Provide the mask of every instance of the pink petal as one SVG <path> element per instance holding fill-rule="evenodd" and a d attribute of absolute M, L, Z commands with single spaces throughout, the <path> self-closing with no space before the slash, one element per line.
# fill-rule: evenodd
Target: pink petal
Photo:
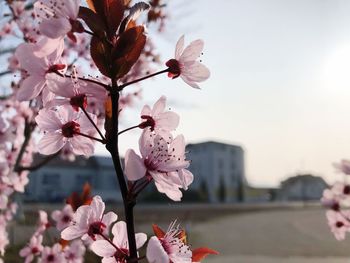
<path fill-rule="evenodd" d="M 71 29 L 71 25 L 68 20 L 67 18 L 51 18 L 49 19 L 44 19 L 39 26 L 39 29 L 41 33 L 50 38 L 55 39 L 62 37 L 64 37 Z"/>
<path fill-rule="evenodd" d="M 135 150 L 128 149 L 125 155 L 125 171 L 127 178 L 131 181 L 135 181 L 140 179 L 145 176 L 146 170 L 146 168 L 144 164 L 142 159 L 133 151 Z"/>
<path fill-rule="evenodd" d="M 62 97 L 69 98 L 73 97 L 75 95 L 74 90 L 74 86 L 71 78 L 61 77 L 56 74 L 48 74 L 47 79 L 47 84 L 49 89 L 54 93 Z"/>
<path fill-rule="evenodd" d="M 150 238 L 150 239 L 147 246 L 146 255 L 148 261 L 154 263 L 169 263 L 170 261 L 169 257 L 164 249 L 161 244 L 158 238 L 154 236 Z"/>
<path fill-rule="evenodd" d="M 204 65 L 201 63 L 197 61 L 190 63 L 190 66 L 186 66 L 185 64 L 185 69 L 182 71 L 181 76 L 185 76 L 188 80 L 196 82 L 202 82 L 206 80 L 210 77 L 210 72 L 208 68 Z"/>
<path fill-rule="evenodd" d="M 102 221 L 106 226 L 108 228 L 110 225 L 116 221 L 117 221 L 118 217 L 114 212 L 108 212 L 108 213 L 104 215 Z"/>
<path fill-rule="evenodd" d="M 86 233 L 86 230 L 82 229 L 77 226 L 69 226 L 61 232 L 61 238 L 63 238 L 65 240 L 72 240 L 77 238 L 80 237 Z"/>
<path fill-rule="evenodd" d="M 94 196 L 92 201 L 90 205 L 90 206 L 93 212 L 95 220 L 96 219 L 97 219 L 101 220 L 105 209 L 105 204 L 100 196 Z"/>
<path fill-rule="evenodd" d="M 184 46 L 184 35 L 182 35 L 178 41 L 176 45 L 175 52 L 175 58 L 177 61 L 180 57 L 182 52 L 183 52 Z"/>
<path fill-rule="evenodd" d="M 37 123 L 39 128 L 44 131 L 53 132 L 61 129 L 62 125 L 62 124 L 55 111 L 42 109 L 42 110 L 39 111 L 39 113 L 35 119 L 36 123 Z"/>
<path fill-rule="evenodd" d="M 163 96 L 154 104 L 152 111 L 152 116 L 156 116 L 163 112 L 164 112 L 166 105 L 166 98 L 167 97 Z"/>
<path fill-rule="evenodd" d="M 23 101 L 30 100 L 37 97 L 45 86 L 45 79 L 41 77 L 39 77 L 35 75 L 31 75 L 24 80 L 21 85 L 20 88 L 17 93 L 17 98 L 19 101 Z"/>
<path fill-rule="evenodd" d="M 53 62 L 54 65 L 56 62 L 61 56 L 65 46 L 64 45 L 64 39 L 62 38 L 58 38 L 54 39 L 43 36 L 38 41 L 33 48 L 33 54 L 38 57 L 41 58 L 49 57 Z"/>
<path fill-rule="evenodd" d="M 151 108 L 147 105 L 145 105 L 142 110 L 141 112 L 141 116 L 144 115 L 151 116 Z"/>
<path fill-rule="evenodd" d="M 93 242 L 90 248 L 94 253 L 101 257 L 111 257 L 115 254 L 116 250 L 107 240 L 98 240 L 94 242 Z"/>
<path fill-rule="evenodd" d="M 38 145 L 39 151 L 40 153 L 45 155 L 49 155 L 53 154 L 57 152 L 64 146 L 65 142 L 63 136 L 59 133 L 48 133 L 44 135 L 44 136 L 40 141 Z"/>
<path fill-rule="evenodd" d="M 42 97 L 43 105 L 46 106 L 46 104 L 54 99 L 55 95 L 55 94 L 50 91 L 49 89 L 45 88 L 44 90 L 43 88 Z"/>
<path fill-rule="evenodd" d="M 180 118 L 179 115 L 173 112 L 165 112 L 160 114 L 159 114 L 157 119 L 156 120 L 157 128 L 166 129 L 164 130 L 170 131 L 174 130 L 178 127 Z"/>
<path fill-rule="evenodd" d="M 91 156 L 94 152 L 94 144 L 92 140 L 88 138 L 78 135 L 75 136 L 69 140 L 72 146 L 74 154 L 80 155 Z"/>
<path fill-rule="evenodd" d="M 112 231 L 114 237 L 113 239 L 113 243 L 117 245 L 119 247 L 128 249 L 128 243 L 127 230 L 126 223 L 123 221 L 119 221 L 113 226 Z M 126 248 L 125 246 L 126 244 Z"/>
<path fill-rule="evenodd" d="M 182 63 L 184 63 L 190 61 L 194 61 L 200 56 L 202 51 L 203 51 L 204 45 L 204 41 L 199 39 L 192 42 L 186 47 L 178 60 Z"/>
<path fill-rule="evenodd" d="M 136 233 L 135 236 L 136 239 L 136 243 L 137 249 L 141 248 L 145 243 L 147 240 L 147 235 L 143 233 Z"/>
<path fill-rule="evenodd" d="M 183 169 L 179 171 L 179 175 L 182 180 L 183 183 L 182 186 L 184 190 L 187 190 L 189 185 L 193 182 L 194 177 L 192 173 L 189 170 Z"/>
<path fill-rule="evenodd" d="M 44 75 L 45 72 L 48 68 L 48 66 L 43 58 L 39 58 L 38 56 L 35 56 L 33 52 L 35 47 L 34 44 L 31 44 L 25 43 L 18 46 L 15 52 L 15 55 L 19 62 L 21 68 L 25 70 L 30 74 Z"/>
<path fill-rule="evenodd" d="M 180 76 L 184 82 L 188 84 L 190 86 L 196 89 L 200 89 L 199 85 L 196 83 L 190 80 L 185 76 L 184 75 L 180 75 Z"/>

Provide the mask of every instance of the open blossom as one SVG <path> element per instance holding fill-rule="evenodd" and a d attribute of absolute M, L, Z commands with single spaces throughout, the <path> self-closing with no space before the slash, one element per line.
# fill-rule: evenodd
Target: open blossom
<path fill-rule="evenodd" d="M 107 93 L 105 89 L 100 85 L 80 80 L 76 78 L 73 79 L 56 75 L 51 74 L 50 79 L 50 84 L 48 87 L 50 91 L 63 98 L 56 98 L 52 100 L 52 101 L 45 105 L 46 107 L 62 105 L 70 105 L 77 111 L 82 107 L 87 108 L 90 103 L 93 102 L 98 105 L 103 105 L 107 98 Z"/>
<path fill-rule="evenodd" d="M 127 232 L 126 224 L 123 220 L 115 224 L 112 229 L 113 237 L 113 243 L 118 249 L 118 250 L 113 246 L 106 240 L 98 240 L 93 243 L 90 248 L 94 253 L 103 258 L 102 263 L 126 263 L 126 260 L 129 255 L 129 248 Z M 144 244 L 146 242 L 147 238 L 146 234 L 142 233 L 136 233 L 135 236 L 137 249 L 141 248 Z"/>
<path fill-rule="evenodd" d="M 166 105 L 166 97 L 162 96 L 154 105 L 152 109 L 147 105 L 144 106 L 141 113 L 141 118 L 145 120 L 139 127 L 141 128 L 150 127 L 152 131 L 154 130 L 159 133 L 165 132 L 167 133 L 176 129 L 179 123 L 179 117 L 176 113 L 169 111 L 165 111 Z"/>
<path fill-rule="evenodd" d="M 51 42 L 41 45 L 42 42 L 45 42 L 45 38 L 41 43 L 36 44 L 32 44 L 24 43 L 18 46 L 16 50 L 15 55 L 19 62 L 20 68 L 24 70 L 28 75 L 21 84 L 17 94 L 17 99 L 21 101 L 30 100 L 38 96 L 44 88 L 47 83 L 47 75 L 51 73 L 63 70 L 66 68 L 66 65 L 60 60 L 63 49 L 61 48 L 54 49 L 53 53 L 47 54 L 47 46 L 52 46 Z"/>
<path fill-rule="evenodd" d="M 20 251 L 20 256 L 25 258 L 25 263 L 28 263 L 33 261 L 34 257 L 39 255 L 43 249 L 42 243 L 43 239 L 43 236 L 41 235 L 35 235 L 33 236 L 32 236 L 28 245 L 22 249 Z"/>
<path fill-rule="evenodd" d="M 34 4 L 34 8 L 35 12 L 38 16 L 42 18 L 39 28 L 41 33 L 45 35 L 50 38 L 54 39 L 64 37 L 67 33 L 70 38 L 75 39 L 73 32 L 83 32 L 84 30 L 81 24 L 77 19 L 80 5 L 80 0 L 58 0 L 54 1 L 48 0 L 39 0 Z"/>
<path fill-rule="evenodd" d="M 64 254 L 63 252 L 60 244 L 56 243 L 53 247 L 47 247 L 49 246 L 44 247 L 43 251 L 42 252 L 41 260 L 38 261 L 41 263 L 60 263 L 65 262 Z"/>
<path fill-rule="evenodd" d="M 42 210 L 39 210 L 39 219 L 37 229 L 35 233 L 35 235 L 38 235 L 43 233 L 50 225 L 49 221 L 48 220 L 48 216 L 46 212 Z"/>
<path fill-rule="evenodd" d="M 62 211 L 58 210 L 53 211 L 51 215 L 52 219 L 56 222 L 56 228 L 60 231 L 69 226 L 72 220 L 73 216 L 74 213 L 72 208 L 71 205 L 67 204 L 69 205 L 65 205 Z"/>
<path fill-rule="evenodd" d="M 81 240 L 74 240 L 70 245 L 65 247 L 63 251 L 67 263 L 83 263 L 84 261 L 84 256 L 86 249 Z"/>
<path fill-rule="evenodd" d="M 165 232 L 159 227 L 157 225 L 153 225 L 155 236 L 151 237 L 149 241 L 147 246 L 146 255 L 148 262 L 153 263 L 184 263 L 189 262 L 198 263 L 202 261 L 203 259 L 209 255 L 217 255 L 218 252 L 209 248 L 205 247 L 195 248 L 197 249 L 191 249 L 187 243 L 187 239 L 186 232 L 182 229 L 179 228 L 179 225 L 176 225 L 176 220 L 170 224 L 167 231 Z"/>
<path fill-rule="evenodd" d="M 340 212 L 329 210 L 326 214 L 328 221 L 328 223 L 330 227 L 332 232 L 338 241 L 339 240 L 344 240 L 345 238 L 346 233 L 350 231 L 350 212 L 348 211 L 344 211 Z"/>
<path fill-rule="evenodd" d="M 199 39 L 192 42 L 184 49 L 184 35 L 178 41 L 176 45 L 175 54 L 175 59 L 170 59 L 166 64 L 169 69 L 168 77 L 174 78 L 181 77 L 183 81 L 194 88 L 199 88 L 198 82 L 202 82 L 208 79 L 210 75 L 208 68 L 201 63 L 197 61 L 202 53 L 204 46 L 204 42 Z"/>
<path fill-rule="evenodd" d="M 350 205 L 350 185 L 341 182 L 337 182 L 329 189 L 325 189 L 322 196 L 321 201 L 323 205 L 336 211 L 340 209 L 340 206 L 346 206 Z"/>
<path fill-rule="evenodd" d="M 185 168 L 189 167 L 189 162 L 185 158 L 185 143 L 183 135 L 178 136 L 173 140 L 170 136 L 170 141 L 168 141 L 163 137 L 158 134 L 156 134 L 147 129 L 142 133 L 139 143 L 139 147 L 142 158 L 134 152 L 134 150 L 130 149 L 126 152 L 125 159 L 125 170 L 127 178 L 131 181 L 139 180 L 146 175 L 151 177 L 155 182 L 155 184 L 159 192 L 164 193 L 171 199 L 175 201 L 181 200 L 182 194 L 180 188 L 186 190 L 193 180 L 193 174 Z"/>
<path fill-rule="evenodd" d="M 61 232 L 61 237 L 66 240 L 72 240 L 80 237 L 84 240 L 88 240 L 89 237 L 94 240 L 96 240 L 96 235 L 102 234 L 108 229 L 109 225 L 117 220 L 117 216 L 114 212 L 110 212 L 104 215 L 105 205 L 100 196 L 95 196 L 92 201 L 90 205 L 86 205 L 80 206 L 74 214 L 72 224 Z"/>
<path fill-rule="evenodd" d="M 65 144 L 70 144 L 74 153 L 78 155 L 91 155 L 94 150 L 94 145 L 92 140 L 79 134 L 87 134 L 92 131 L 94 127 L 86 116 L 74 111 L 70 106 L 61 106 L 57 111 L 44 109 L 40 111 L 38 115 L 35 119 L 39 128 L 46 132 L 38 145 L 40 153 L 48 155 L 58 152 Z M 93 121 L 96 122 L 96 115 L 90 115 Z"/>

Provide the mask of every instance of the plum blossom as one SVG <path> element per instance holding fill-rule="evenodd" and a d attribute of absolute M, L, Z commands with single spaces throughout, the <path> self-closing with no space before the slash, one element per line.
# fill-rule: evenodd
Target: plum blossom
<path fill-rule="evenodd" d="M 162 96 L 154 105 L 152 109 L 147 105 L 144 106 L 141 113 L 141 118 L 146 120 L 138 126 L 141 128 L 150 127 L 152 131 L 156 131 L 157 133 L 161 133 L 165 132 L 167 133 L 176 129 L 179 123 L 179 117 L 176 113 L 169 111 L 165 111 L 166 105 L 166 97 Z"/>
<path fill-rule="evenodd" d="M 65 262 L 64 254 L 62 251 L 61 245 L 57 243 L 52 247 L 45 246 L 42 252 L 41 260 L 38 262 L 43 263 L 60 263 Z"/>
<path fill-rule="evenodd" d="M 107 98 L 107 93 L 105 89 L 100 85 L 80 80 L 75 76 L 74 78 L 60 77 L 61 76 L 51 74 L 50 79 L 50 84 L 48 87 L 50 91 L 63 98 L 56 98 L 52 100 L 52 101 L 45 105 L 47 107 L 61 105 L 71 105 L 77 112 L 81 107 L 86 108 L 92 102 L 98 105 L 103 105 Z"/>
<path fill-rule="evenodd" d="M 72 32 L 83 32 L 84 29 L 81 23 L 77 21 L 80 3 L 80 0 L 58 0 L 54 1 L 48 0 L 38 0 L 34 5 L 34 9 L 37 16 L 42 18 L 39 28 L 41 33 L 50 38 L 55 39 L 64 37 L 67 33 L 72 40 L 76 41 L 76 39 Z"/>
<path fill-rule="evenodd" d="M 55 46 L 56 45 L 45 39 L 37 44 L 24 43 L 18 46 L 16 50 L 15 55 L 19 62 L 20 68 L 24 70 L 28 75 L 23 81 L 20 86 L 20 88 L 17 93 L 17 99 L 21 101 L 30 100 L 38 96 L 44 88 L 47 83 L 47 75 L 55 72 L 64 70 L 66 67 L 62 60 L 60 60 L 63 49 L 59 48 L 51 50 L 51 45 Z M 52 53 L 48 54 L 49 51 L 54 51 Z M 44 44 L 41 44 L 46 41 L 48 41 Z"/>
<path fill-rule="evenodd" d="M 84 205 L 79 207 L 73 216 L 72 224 L 65 229 L 61 232 L 61 237 L 66 240 L 72 240 L 80 237 L 84 240 L 89 240 L 89 236 L 92 240 L 96 240 L 96 235 L 101 235 L 108 229 L 109 225 L 117 220 L 117 216 L 114 212 L 110 212 L 104 215 L 105 205 L 100 196 L 95 196 L 92 201 L 90 205 Z"/>
<path fill-rule="evenodd" d="M 346 232 L 350 232 L 350 220 L 349 222 L 350 216 L 350 212 L 348 211 L 344 211 L 340 212 L 329 210 L 326 214 L 328 221 L 328 223 L 330 227 L 332 232 L 338 241 L 339 240 L 344 240 L 345 238 Z"/>
<path fill-rule="evenodd" d="M 86 134 L 95 129 L 87 117 L 72 110 L 70 106 L 61 106 L 57 111 L 44 109 L 41 110 L 35 119 L 39 128 L 46 132 L 38 144 L 39 152 L 46 155 L 54 154 L 64 147 L 66 144 L 70 144 L 74 153 L 78 155 L 84 155 L 88 156 L 92 154 L 94 150 L 94 145 L 92 140 L 80 134 Z M 93 121 L 96 122 L 96 116 L 91 114 L 90 115 Z"/>
<path fill-rule="evenodd" d="M 46 212 L 42 210 L 39 210 L 39 217 L 37 229 L 35 233 L 35 235 L 37 235 L 42 234 L 49 226 L 50 228 L 50 222 L 49 224 L 48 216 Z"/>
<path fill-rule="evenodd" d="M 32 262 L 34 259 L 34 257 L 39 255 L 43 249 L 42 243 L 43 239 L 43 236 L 41 235 L 37 235 L 39 236 L 33 235 L 35 236 L 32 236 L 28 245 L 22 249 L 20 251 L 20 256 L 25 258 L 25 261 L 23 262 L 27 263 Z"/>
<path fill-rule="evenodd" d="M 113 236 L 113 243 L 116 247 L 112 246 L 107 240 L 98 240 L 93 243 L 90 248 L 94 253 L 103 258 L 101 263 L 126 263 L 126 260 L 129 254 L 129 248 L 128 241 L 126 224 L 123 220 L 115 224 L 112 229 Z M 146 242 L 147 238 L 146 234 L 142 233 L 136 233 L 135 236 L 137 249 L 141 248 L 144 244 Z M 115 248 L 118 247 L 118 250 Z"/>
<path fill-rule="evenodd" d="M 186 243 L 185 236 L 182 234 L 184 233 L 182 229 L 181 230 L 177 224 L 176 226 L 176 220 L 170 224 L 166 233 L 158 229 L 157 225 L 153 227 L 159 231 L 156 231 L 155 230 L 156 236 L 151 237 L 148 243 L 146 253 L 147 260 L 151 263 L 167 263 L 171 262 L 176 263 L 192 263 L 192 252 L 190 248 Z"/>
<path fill-rule="evenodd" d="M 204 42 L 199 39 L 192 42 L 184 49 L 184 36 L 181 36 L 176 45 L 175 54 L 175 59 L 171 59 L 165 63 L 168 68 L 168 76 L 172 78 L 176 78 L 180 76 L 184 82 L 194 88 L 199 88 L 198 82 L 202 82 L 208 79 L 210 75 L 208 68 L 201 63 L 197 61 L 203 50 L 204 46 Z"/>
<path fill-rule="evenodd" d="M 63 251 L 67 263 L 83 263 L 84 261 L 84 256 L 86 249 L 81 240 L 74 240 L 70 245 L 65 247 Z"/>
<path fill-rule="evenodd" d="M 69 226 L 72 220 L 73 216 L 74 213 L 72 208 L 71 205 L 67 204 L 67 206 L 66 204 L 62 210 L 63 211 L 57 210 L 53 211 L 51 215 L 52 219 L 56 222 L 56 228 L 60 231 Z"/>
<path fill-rule="evenodd" d="M 128 180 L 133 181 L 139 180 L 146 175 L 154 180 L 157 188 L 159 192 L 164 193 L 171 199 L 175 201 L 181 200 L 182 194 L 180 188 L 186 190 L 193 180 L 193 176 L 191 172 L 187 170 L 189 163 L 185 158 L 185 143 L 183 135 L 177 136 L 174 140 L 170 137 L 166 138 L 154 133 L 147 129 L 142 133 L 139 143 L 140 152 L 142 157 L 136 154 L 134 150 L 130 149 L 126 152 L 125 159 L 125 172 Z"/>

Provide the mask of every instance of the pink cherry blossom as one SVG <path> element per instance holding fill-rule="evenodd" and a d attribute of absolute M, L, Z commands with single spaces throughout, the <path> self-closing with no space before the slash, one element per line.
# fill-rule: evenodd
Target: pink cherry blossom
<path fill-rule="evenodd" d="M 175 201 L 181 200 L 182 194 L 180 188 L 186 190 L 193 180 L 193 176 L 191 172 L 185 169 L 189 166 L 189 162 L 185 158 L 185 143 L 183 135 L 177 136 L 174 140 L 170 137 L 166 138 L 154 133 L 147 129 L 142 133 L 139 143 L 140 152 L 142 157 L 138 156 L 131 148 L 126 152 L 125 159 L 125 170 L 128 180 L 133 181 L 139 180 L 146 175 L 151 177 L 155 182 L 155 184 L 159 192 L 164 193 L 171 199 Z"/>
<path fill-rule="evenodd" d="M 67 206 L 66 204 L 62 210 L 63 211 L 57 210 L 53 211 L 51 215 L 52 219 L 56 222 L 56 228 L 60 231 L 69 226 L 72 220 L 73 216 L 74 213 L 72 208 L 71 205 L 67 204 Z"/>
<path fill-rule="evenodd" d="M 67 34 L 74 39 L 73 31 L 84 32 L 82 26 L 78 20 L 77 22 L 78 12 L 79 12 L 80 0 L 58 0 L 54 1 L 48 0 L 38 0 L 34 5 L 34 9 L 37 15 L 42 18 L 39 28 L 41 33 L 47 36 L 47 37 L 55 39 L 64 37 Z"/>
<path fill-rule="evenodd" d="M 102 235 L 106 229 L 108 229 L 109 225 L 117 220 L 117 216 L 114 212 L 110 212 L 104 215 L 105 205 L 100 196 L 95 196 L 92 201 L 90 205 L 86 205 L 80 206 L 74 214 L 72 224 L 61 232 L 61 237 L 66 240 L 72 240 L 80 237 L 84 240 L 88 240 L 89 237 L 94 240 L 96 240 L 96 235 Z"/>
<path fill-rule="evenodd" d="M 183 231 L 176 224 L 176 220 L 170 224 L 170 225 L 167 231 L 162 237 L 156 236 L 151 237 L 148 243 L 147 247 L 146 256 L 149 262 L 156 263 L 170 263 L 168 262 L 177 263 L 192 263 L 192 252 L 190 248 L 184 241 L 181 235 Z"/>
<path fill-rule="evenodd" d="M 179 123 L 179 117 L 176 113 L 169 111 L 165 111 L 166 105 L 166 97 L 162 96 L 154 105 L 152 109 L 147 105 L 144 106 L 141 113 L 141 118 L 145 120 L 140 126 L 140 128 L 150 127 L 152 131 L 154 130 L 158 133 L 163 132 L 167 133 L 176 129 Z"/>
<path fill-rule="evenodd" d="M 328 221 L 328 223 L 330 227 L 332 232 L 338 241 L 339 240 L 344 240 L 345 238 L 346 232 L 350 232 L 350 212 L 348 211 L 344 211 L 340 212 L 329 210 L 326 214 Z"/>
<path fill-rule="evenodd" d="M 35 235 L 39 235 L 43 233 L 50 225 L 49 221 L 48 220 L 48 216 L 46 212 L 42 210 L 39 210 L 39 219 L 37 229 L 35 233 Z"/>
<path fill-rule="evenodd" d="M 33 261 L 35 256 L 38 256 L 43 249 L 42 243 L 43 237 L 42 235 L 34 236 L 36 235 L 32 236 L 28 245 L 22 249 L 20 251 L 20 256 L 25 258 L 25 263 L 28 263 Z"/>
<path fill-rule="evenodd" d="M 89 82 L 83 81 L 76 78 L 78 77 L 73 78 L 61 77 L 60 76 L 51 74 L 50 79 L 50 84 L 48 87 L 52 92 L 63 98 L 55 98 L 49 103 L 45 105 L 47 107 L 61 105 L 71 105 L 77 112 L 81 106 L 82 107 L 87 108 L 89 104 L 93 101 L 95 104 L 103 106 L 107 98 L 107 91 L 100 85 Z"/>
<path fill-rule="evenodd" d="M 18 46 L 16 50 L 15 54 L 20 64 L 21 69 L 25 70 L 28 75 L 23 81 L 17 94 L 17 99 L 21 101 L 30 100 L 38 96 L 44 88 L 47 83 L 47 75 L 50 73 L 65 69 L 65 65 L 60 59 L 62 51 L 61 49 L 57 49 L 52 53 L 48 55 L 47 52 L 39 48 L 37 44 L 31 44 L 25 43 Z"/>
<path fill-rule="evenodd" d="M 196 61 L 200 56 L 203 50 L 204 46 L 204 42 L 199 39 L 192 42 L 184 49 L 184 35 L 178 41 L 176 45 L 175 54 L 175 59 L 169 60 L 166 64 L 169 69 L 168 75 L 172 78 L 176 78 L 180 76 L 186 83 L 194 88 L 199 88 L 197 82 L 202 82 L 208 79 L 210 75 L 208 68 L 201 63 Z"/>
<path fill-rule="evenodd" d="M 39 128 L 46 132 L 38 145 L 40 153 L 48 155 L 53 154 L 62 149 L 64 145 L 69 144 L 71 145 L 74 153 L 78 155 L 84 155 L 88 156 L 92 154 L 94 150 L 94 145 L 92 140 L 79 134 L 87 134 L 94 129 L 94 127 L 86 116 L 86 115 L 77 113 L 69 106 L 61 106 L 57 111 L 44 109 L 40 111 L 38 115 L 35 119 Z M 91 114 L 90 116 L 95 123 L 96 121 L 96 116 Z"/>
<path fill-rule="evenodd" d="M 116 247 L 112 246 L 107 240 L 98 240 L 93 243 L 90 248 L 94 253 L 103 258 L 102 263 L 127 263 L 126 259 L 129 254 L 129 249 L 127 231 L 126 224 L 123 220 L 115 224 L 112 229 L 113 236 L 113 243 Z M 144 244 L 146 242 L 147 238 L 146 234 L 142 233 L 136 233 L 135 236 L 137 249 L 141 248 Z M 115 248 L 118 247 L 118 250 Z"/>
<path fill-rule="evenodd" d="M 64 253 L 63 255 L 62 249 L 60 244 L 56 243 L 52 248 L 47 246 L 43 249 L 40 263 L 60 263 L 65 262 Z"/>
<path fill-rule="evenodd" d="M 67 263 L 83 263 L 84 261 L 84 256 L 86 249 L 81 240 L 74 240 L 70 245 L 65 247 L 63 252 Z"/>

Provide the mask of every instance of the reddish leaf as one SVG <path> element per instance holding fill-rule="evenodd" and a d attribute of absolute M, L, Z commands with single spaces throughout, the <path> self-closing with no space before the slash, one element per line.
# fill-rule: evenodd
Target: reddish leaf
<path fill-rule="evenodd" d="M 104 13 L 106 20 L 108 30 L 108 34 L 111 38 L 115 34 L 123 18 L 125 9 L 124 5 L 122 0 L 103 0 L 105 1 L 104 8 Z"/>
<path fill-rule="evenodd" d="M 87 0 L 87 3 L 90 9 L 101 16 L 102 17 L 103 17 L 104 11 L 104 4 L 105 0 Z"/>
<path fill-rule="evenodd" d="M 159 238 L 163 238 L 165 234 L 165 233 L 158 225 L 154 224 L 153 223 L 152 227 L 155 235 Z"/>
<path fill-rule="evenodd" d="M 98 15 L 90 9 L 89 9 L 85 7 L 80 7 L 79 12 L 79 18 L 83 19 L 84 21 L 91 30 L 99 36 L 103 36 L 105 34 L 102 32 L 106 31 L 105 24 L 105 22 L 101 19 L 99 15 Z"/>
<path fill-rule="evenodd" d="M 111 63 L 110 55 L 111 53 L 111 48 L 109 43 L 103 40 L 102 40 L 96 36 L 93 36 L 91 40 L 91 44 L 90 48 L 91 56 L 94 62 L 101 73 L 109 78 L 111 75 L 110 67 Z"/>
<path fill-rule="evenodd" d="M 59 242 L 60 246 L 61 244 L 62 250 L 68 245 L 69 245 L 69 241 L 68 240 L 60 239 Z"/>
<path fill-rule="evenodd" d="M 199 262 L 209 255 L 212 254 L 212 255 L 216 255 L 220 254 L 216 251 L 205 247 L 201 247 L 201 248 L 194 249 L 192 252 L 192 262 Z"/>
<path fill-rule="evenodd" d="M 113 56 L 113 72 L 116 78 L 118 79 L 122 77 L 128 73 L 132 67 L 137 61 L 145 45 L 146 41 L 146 36 L 143 34 L 144 30 L 143 26 L 138 26 L 129 29 L 122 33 L 117 42 L 115 47 L 112 52 Z"/>
<path fill-rule="evenodd" d="M 91 193 L 91 185 L 90 187 L 89 183 L 85 183 L 83 187 L 83 191 L 80 196 L 77 192 L 74 192 L 67 198 L 66 203 L 71 205 L 74 211 L 76 211 L 80 206 L 84 205 L 88 205 L 90 204 L 92 200 Z"/>

